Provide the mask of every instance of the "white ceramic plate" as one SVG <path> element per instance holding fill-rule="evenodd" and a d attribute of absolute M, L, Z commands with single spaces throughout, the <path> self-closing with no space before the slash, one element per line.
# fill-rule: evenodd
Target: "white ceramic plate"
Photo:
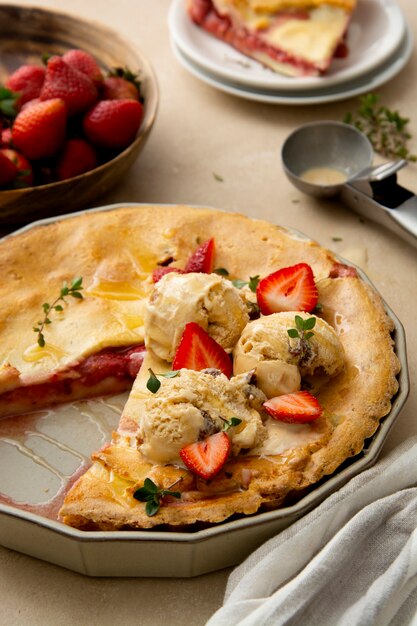
<path fill-rule="evenodd" d="M 52 409 L 0 421 L 0 490 L 10 498 L 0 498 L 0 544 L 15 550 L 86 575 L 101 576 L 191 577 L 237 564 L 265 541 L 297 520 L 355 475 L 375 463 L 387 435 L 407 398 L 409 384 L 403 327 L 388 306 L 387 311 L 393 321 L 396 352 L 402 365 L 399 381 L 399 390 L 393 401 L 391 412 L 383 419 L 377 432 L 366 444 L 362 453 L 342 466 L 339 471 L 316 486 L 295 505 L 227 522 L 208 529 L 192 532 L 135 531 L 80 531 L 56 521 L 56 510 L 70 481 L 84 469 L 90 454 L 108 440 L 116 424 L 127 393 L 110 398 L 80 401 Z M 21 232 L 40 224 L 45 224 L 77 215 L 73 214 L 40 221 L 26 227 Z M 129 204 L 98 207 L 90 211 L 112 210 Z"/>
<path fill-rule="evenodd" d="M 389 81 L 401 71 L 410 58 L 414 46 L 412 33 L 407 25 L 404 37 L 399 47 L 389 59 L 375 70 L 358 78 L 339 85 L 332 86 L 318 90 L 313 89 L 301 91 L 271 90 L 244 86 L 224 80 L 213 74 L 204 70 L 183 53 L 172 39 L 172 48 L 177 59 L 184 68 L 198 79 L 223 92 L 249 100 L 272 104 L 297 105 L 309 105 L 333 102 L 350 98 L 374 90 Z"/>
<path fill-rule="evenodd" d="M 262 89 L 291 91 L 320 89 L 347 82 L 359 77 L 377 67 L 391 56 L 404 36 L 405 20 L 401 10 L 394 0 L 359 0 L 349 28 L 347 42 L 350 55 L 344 59 L 335 59 L 326 75 L 321 77 L 288 77 L 275 73 L 236 51 L 235 49 L 212 36 L 193 23 L 186 13 L 185 0 L 173 0 L 169 11 L 169 29 L 176 46 L 195 64 L 219 78 L 242 86 Z"/>

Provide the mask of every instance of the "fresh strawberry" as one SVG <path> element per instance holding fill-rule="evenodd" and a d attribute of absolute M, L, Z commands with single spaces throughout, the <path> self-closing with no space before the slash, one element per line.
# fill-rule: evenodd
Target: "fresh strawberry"
<path fill-rule="evenodd" d="M 103 76 L 101 70 L 93 56 L 87 52 L 79 49 L 71 49 L 64 54 L 62 58 L 67 64 L 86 75 L 87 75 L 97 88 L 99 88 L 103 82 Z"/>
<path fill-rule="evenodd" d="M 199 371 L 208 368 L 218 369 L 229 378 L 232 374 L 232 363 L 230 357 L 220 345 L 200 326 L 196 322 L 191 322 L 186 325 L 175 354 L 172 366 L 174 370 L 184 368 Z"/>
<path fill-rule="evenodd" d="M 179 454 L 183 462 L 190 471 L 207 480 L 213 478 L 223 467 L 228 457 L 231 446 L 230 441 L 226 433 L 222 431 L 214 434 L 203 440 L 188 445 L 181 449 Z"/>
<path fill-rule="evenodd" d="M 275 272 L 260 280 L 256 290 L 257 300 L 259 306 L 262 314 L 267 315 L 273 313 L 284 311 L 303 311 L 310 312 L 315 308 L 318 298 L 318 293 L 314 280 L 314 276 L 311 267 L 305 263 L 300 263 L 293 266 L 283 268 Z"/>
<path fill-rule="evenodd" d="M 121 100 L 103 100 L 97 103 L 85 116 L 83 122 L 84 131 L 87 138 L 94 145 L 106 148 L 114 148 L 121 149 L 126 147 L 133 141 L 140 126 L 143 116 L 143 109 L 142 104 L 134 100 L 125 99 Z"/>
<path fill-rule="evenodd" d="M 110 76 L 104 79 L 102 94 L 103 94 L 103 99 L 107 99 L 111 100 L 116 99 L 128 99 L 139 100 L 140 96 L 138 89 L 134 83 L 118 76 Z"/>
<path fill-rule="evenodd" d="M 55 98 L 44 102 L 39 102 L 20 112 L 14 122 L 12 129 L 12 136 L 13 142 L 17 149 L 23 153 L 28 159 L 34 160 L 52 156 L 57 153 L 63 144 L 65 135 L 67 116 L 66 106 L 63 100 L 59 98 Z"/>
<path fill-rule="evenodd" d="M 2 153 L 4 151 L 0 150 L 0 187 L 8 186 L 14 181 L 18 173 L 17 165 L 11 161 L 7 156 Z"/>
<path fill-rule="evenodd" d="M 10 147 L 12 143 L 12 133 L 11 128 L 7 127 L 1 130 L 1 136 L 0 145 L 3 147 Z"/>
<path fill-rule="evenodd" d="M 98 93 L 96 87 L 89 77 L 85 74 L 67 64 L 61 57 L 53 56 L 48 60 L 44 84 L 41 91 L 40 98 L 43 101 L 55 98 L 61 98 L 66 103 L 69 116 L 86 111 L 98 98 Z"/>
<path fill-rule="evenodd" d="M 18 102 L 20 106 L 26 102 L 35 98 L 39 97 L 45 78 L 45 68 L 41 66 L 27 64 L 19 67 L 14 73 L 10 75 L 6 81 L 5 86 L 14 92 L 19 92 L 20 96 Z"/>
<path fill-rule="evenodd" d="M 17 174 L 13 181 L 13 188 L 32 186 L 34 180 L 32 167 L 29 161 L 20 153 L 13 149 L 6 148 L 0 150 L 0 154 L 6 157 L 17 169 Z"/>
<path fill-rule="evenodd" d="M 65 143 L 63 151 L 58 161 L 56 172 L 58 180 L 65 180 L 79 175 L 95 168 L 97 164 L 97 160 L 96 153 L 93 147 L 83 139 L 75 139 L 70 139 Z"/>
<path fill-rule="evenodd" d="M 300 391 L 275 397 L 268 400 L 263 404 L 265 411 L 275 419 L 279 421 L 290 423 L 305 423 L 310 422 L 320 417 L 323 411 L 315 397 L 307 391 Z"/>
<path fill-rule="evenodd" d="M 173 273 L 173 272 L 182 274 L 185 273 L 184 271 L 179 268 L 175 267 L 167 266 L 166 267 L 162 266 L 158 267 L 152 271 L 152 279 L 154 283 L 156 283 L 165 275 L 169 273 Z"/>
<path fill-rule="evenodd" d="M 213 271 L 215 250 L 215 240 L 212 238 L 201 245 L 191 254 L 187 261 L 184 272 L 210 273 Z"/>
<path fill-rule="evenodd" d="M 38 97 L 39 98 L 34 98 L 30 100 L 29 100 L 22 105 L 21 110 L 24 110 L 30 107 L 34 104 L 41 102 L 40 98 Z"/>

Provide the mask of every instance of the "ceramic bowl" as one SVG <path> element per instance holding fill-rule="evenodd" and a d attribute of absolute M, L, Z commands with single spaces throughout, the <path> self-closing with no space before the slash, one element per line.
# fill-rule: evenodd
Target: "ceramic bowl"
<path fill-rule="evenodd" d="M 145 144 L 155 119 L 158 103 L 158 86 L 150 63 L 140 51 L 113 31 L 97 23 L 82 20 L 72 15 L 38 8 L 10 5 L 0 5 L 0 84 L 4 82 L 8 75 L 24 63 L 38 62 L 43 53 L 62 54 L 70 48 L 81 48 L 94 56 L 104 71 L 112 67 L 127 67 L 139 75 L 144 103 L 144 118 L 135 140 L 124 150 L 109 161 L 86 173 L 67 180 L 21 189 L 0 191 L 0 226 L 24 224 L 33 220 L 87 207 L 119 181 L 136 160 Z"/>
<path fill-rule="evenodd" d="M 264 542 L 292 524 L 345 484 L 349 480 L 375 463 L 389 434 L 408 396 L 410 385 L 407 363 L 404 328 L 392 310 L 385 304 L 387 313 L 392 322 L 395 351 L 401 363 L 401 370 L 398 376 L 399 390 L 393 398 L 390 412 L 383 418 L 375 434 L 367 440 L 361 453 L 343 463 L 336 472 L 313 486 L 295 503 L 278 509 L 229 520 L 211 527 L 188 531 L 148 530 L 86 531 L 75 529 L 55 520 L 56 512 L 52 515 L 47 503 L 53 495 L 53 485 L 46 491 L 42 466 L 29 474 L 24 472 L 26 456 L 18 453 L 11 458 L 5 453 L 0 454 L 0 485 L 11 500 L 0 499 L 0 545 L 89 576 L 152 577 L 192 577 L 233 566 L 239 563 Z M 46 412 L 37 412 L 42 424 L 39 432 L 49 433 L 52 438 L 44 449 L 42 462 L 68 476 L 69 458 L 88 460 L 91 452 L 110 440 L 111 434 L 117 427 L 120 415 L 129 392 L 109 399 L 91 399 L 87 411 L 84 403 L 76 403 Z M 39 221 L 20 230 L 23 234 L 32 228 L 71 218 L 72 214 Z M 95 208 L 91 212 L 116 209 L 131 206 L 140 210 L 141 205 L 125 204 Z M 35 508 L 17 507 L 13 502 L 31 502 Z M 290 231 L 294 237 L 311 241 L 309 237 L 297 231 Z M 363 280 L 369 282 L 365 274 L 356 268 Z M 75 437 L 73 424 L 77 424 L 77 432 Z M 339 257 L 341 263 L 351 263 Z M 4 434 L 0 431 L 0 444 Z M 43 502 L 47 508 L 40 509 Z"/>

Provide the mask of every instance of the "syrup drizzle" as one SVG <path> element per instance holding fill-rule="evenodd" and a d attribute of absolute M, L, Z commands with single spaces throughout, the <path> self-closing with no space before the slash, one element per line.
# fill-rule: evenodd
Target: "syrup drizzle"
<path fill-rule="evenodd" d="M 112 432 L 117 426 L 123 406 L 126 400 L 125 393 L 114 397 L 80 401 L 67 405 L 63 405 L 49 411 L 39 411 L 23 415 L 0 419 L 0 445 L 6 451 L 13 453 L 11 464 L 9 454 L 0 454 L 0 503 L 25 511 L 31 512 L 53 520 L 58 520 L 58 513 L 67 492 L 76 481 L 91 466 L 90 453 L 111 440 Z M 30 500 L 34 497 L 35 502 L 26 500 L 19 495 L 19 481 L 25 487 L 24 492 L 32 491 Z M 82 425 L 82 434 L 77 438 L 77 431 Z M 1 476 L 7 476 L 7 483 L 2 483 Z"/>

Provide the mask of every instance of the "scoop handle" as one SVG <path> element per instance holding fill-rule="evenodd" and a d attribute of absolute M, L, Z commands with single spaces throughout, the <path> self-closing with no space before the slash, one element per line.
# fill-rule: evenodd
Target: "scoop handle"
<path fill-rule="evenodd" d="M 372 197 L 372 189 L 370 184 L 361 181 L 358 185 L 348 183 L 343 186 L 341 192 L 341 199 L 352 209 L 359 214 L 384 226 L 399 236 L 410 244 L 417 248 L 417 196 L 409 192 L 406 200 L 395 208 L 390 208 L 381 204 Z"/>

